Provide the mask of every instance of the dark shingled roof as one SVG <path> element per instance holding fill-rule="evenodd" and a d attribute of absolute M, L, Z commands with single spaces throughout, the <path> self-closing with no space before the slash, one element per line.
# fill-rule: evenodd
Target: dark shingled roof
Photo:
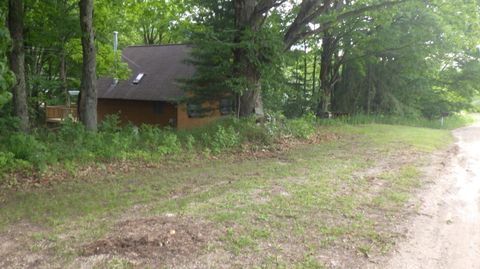
<path fill-rule="evenodd" d="M 97 86 L 98 98 L 109 99 L 143 100 L 160 101 L 176 101 L 183 97 L 184 93 L 178 80 L 181 79 L 191 78 L 195 70 L 194 66 L 184 62 L 189 57 L 190 49 L 189 45 L 157 45 L 155 46 L 133 46 L 123 49 L 122 54 L 122 60 L 127 63 L 132 71 L 131 77 L 127 80 L 121 80 L 114 86 L 112 78 L 101 78 L 97 80 Z M 133 84 L 133 81 L 140 72 L 145 74 L 138 84 Z"/>

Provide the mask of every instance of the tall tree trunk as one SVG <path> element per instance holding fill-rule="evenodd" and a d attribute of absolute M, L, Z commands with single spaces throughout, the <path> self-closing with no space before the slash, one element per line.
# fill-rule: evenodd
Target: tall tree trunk
<path fill-rule="evenodd" d="M 60 87 L 62 92 L 65 96 L 65 102 L 68 108 L 70 105 L 70 96 L 68 92 L 67 85 L 67 78 L 66 59 L 66 55 L 64 47 L 64 43 L 62 41 L 60 56 L 60 65 L 59 69 Z"/>
<path fill-rule="evenodd" d="M 240 108 L 239 117 L 246 117 L 252 115 L 252 114 L 261 119 L 264 117 L 263 107 L 263 103 L 261 93 L 261 87 L 257 81 L 257 84 L 247 91 L 241 95 L 240 100 Z"/>
<path fill-rule="evenodd" d="M 321 88 L 323 89 L 321 100 L 319 103 L 317 110 L 317 115 L 323 116 L 327 116 L 328 115 L 330 111 L 330 107 L 332 94 L 332 90 L 329 85 Z"/>
<path fill-rule="evenodd" d="M 370 63 L 368 66 L 367 73 L 368 71 L 367 92 L 367 98 L 366 111 L 369 116 L 372 112 L 372 103 L 375 97 L 376 93 L 376 89 L 375 82 L 373 79 L 373 71 L 374 73 L 373 67 Z"/>
<path fill-rule="evenodd" d="M 97 127 L 97 106 L 96 77 L 96 54 L 94 41 L 93 20 L 93 0 L 80 0 L 80 20 L 82 36 L 81 35 L 83 56 L 82 76 L 80 90 L 82 93 L 80 97 L 80 119 L 87 129 L 91 131 L 96 131 Z"/>
<path fill-rule="evenodd" d="M 313 53 L 314 58 L 313 63 L 312 80 L 312 88 L 311 93 L 312 91 L 312 96 L 315 96 L 316 94 L 316 73 L 317 59 L 317 55 L 315 51 Z"/>
<path fill-rule="evenodd" d="M 235 65 L 237 68 L 236 72 L 238 76 L 244 78 L 247 83 L 247 87 L 242 93 L 240 97 L 239 112 L 239 116 L 242 117 L 248 116 L 253 114 L 260 118 L 264 117 L 263 105 L 260 79 L 260 75 L 257 67 L 248 58 L 246 48 L 236 48 L 234 51 L 234 57 Z M 258 0 L 234 0 L 235 14 L 235 25 L 237 33 L 235 39 L 236 44 L 241 42 L 246 31 L 251 31 L 256 32 L 263 22 L 264 18 L 264 14 L 259 14 L 256 9 Z M 255 42 L 252 39 L 251 42 Z"/>
<path fill-rule="evenodd" d="M 326 30 L 322 39 L 322 50 L 320 62 L 321 67 L 320 68 L 320 84 L 322 91 L 322 95 L 321 93 L 317 113 L 319 115 L 325 115 L 329 112 L 329 108 L 331 100 L 331 95 L 332 87 L 330 77 L 332 65 L 332 53 L 333 55 L 332 46 L 333 40 L 329 33 Z"/>
<path fill-rule="evenodd" d="M 9 55 L 9 62 L 11 70 L 14 72 L 16 79 L 16 83 L 13 88 L 14 115 L 20 119 L 20 127 L 23 131 L 27 131 L 29 126 L 26 84 L 25 77 L 25 58 L 23 34 L 23 27 L 24 7 L 23 0 L 9 0 L 8 5 L 9 9 L 8 16 L 8 25 L 13 43 L 12 51 Z"/>
<path fill-rule="evenodd" d="M 307 103 L 307 94 L 308 74 L 308 70 L 307 55 L 308 57 L 307 51 L 307 47 L 306 42 L 304 42 L 304 46 L 303 71 L 304 74 L 303 79 L 303 95 L 301 105 L 301 110 L 302 116 L 305 112 L 305 106 Z"/>
<path fill-rule="evenodd" d="M 238 69 L 237 71 L 239 76 L 244 78 L 248 84 L 248 88 L 242 93 L 240 97 L 239 112 L 239 117 L 244 117 L 249 116 L 253 114 L 257 117 L 262 118 L 264 117 L 262 96 L 261 95 L 261 88 L 258 71 L 255 66 L 249 62 L 244 50 L 240 49 L 236 52 L 235 58 L 237 63 Z"/>

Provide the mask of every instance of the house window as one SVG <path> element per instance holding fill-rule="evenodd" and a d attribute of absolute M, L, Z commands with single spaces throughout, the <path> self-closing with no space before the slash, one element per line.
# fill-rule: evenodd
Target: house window
<path fill-rule="evenodd" d="M 192 118 L 199 118 L 204 116 L 203 110 L 201 105 L 200 104 L 192 103 L 188 103 L 187 106 L 187 112 L 189 117 Z"/>
<path fill-rule="evenodd" d="M 232 113 L 233 109 L 233 103 L 231 99 L 227 99 L 225 98 L 220 100 L 220 107 L 219 107 L 221 115 L 226 115 Z"/>
<path fill-rule="evenodd" d="M 153 101 L 153 110 L 154 114 L 161 115 L 163 112 L 164 107 L 164 103 L 159 101 L 155 101 L 154 103 Z"/>

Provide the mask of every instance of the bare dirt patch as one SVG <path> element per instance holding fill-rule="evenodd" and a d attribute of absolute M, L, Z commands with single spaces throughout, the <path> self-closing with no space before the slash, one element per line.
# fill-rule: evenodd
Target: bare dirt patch
<path fill-rule="evenodd" d="M 210 241 L 214 241 L 215 236 L 212 228 L 208 223 L 190 218 L 164 217 L 155 217 L 157 218 L 127 220 L 117 224 L 112 234 L 105 238 L 88 244 L 83 247 L 82 252 L 83 256 L 89 256 L 106 254 L 110 254 L 124 258 L 136 264 L 142 264 L 175 265 L 193 259 L 200 254 Z"/>
<path fill-rule="evenodd" d="M 35 250 L 31 242 L 31 238 L 32 234 L 44 231 L 38 227 L 25 222 L 21 222 L 2 233 L 0 233 L 0 268 L 44 268 L 48 267 L 52 268 L 59 267 L 47 260 L 50 258 L 43 248 Z M 48 242 L 43 242 L 44 244 L 48 244 Z"/>

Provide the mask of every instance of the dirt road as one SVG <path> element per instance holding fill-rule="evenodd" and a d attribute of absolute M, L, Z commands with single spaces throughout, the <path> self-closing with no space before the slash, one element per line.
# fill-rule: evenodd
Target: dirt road
<path fill-rule="evenodd" d="M 413 221 L 406 241 L 401 244 L 397 252 L 387 264 L 386 268 L 406 268 L 410 269 L 421 268 L 436 268 L 461 269 L 480 268 L 480 121 L 475 125 L 455 130 L 454 135 L 457 140 L 454 157 L 447 162 L 435 181 L 422 196 L 423 203 L 419 211 L 419 215 Z"/>

